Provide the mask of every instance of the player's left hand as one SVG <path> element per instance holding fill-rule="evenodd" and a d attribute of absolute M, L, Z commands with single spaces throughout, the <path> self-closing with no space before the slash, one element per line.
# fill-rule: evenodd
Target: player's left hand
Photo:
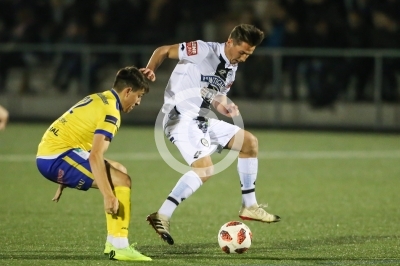
<path fill-rule="evenodd" d="M 9 114 L 7 110 L 3 107 L 0 104 L 0 131 L 5 129 L 6 126 L 8 121 Z"/>
<path fill-rule="evenodd" d="M 4 120 L 0 119 L 0 131 L 5 129 L 7 122 L 7 121 L 5 118 Z"/>
<path fill-rule="evenodd" d="M 61 184 L 59 184 L 58 188 L 55 195 L 52 200 L 53 201 L 58 202 L 62 194 L 63 189 L 66 187 L 65 185 Z"/>
<path fill-rule="evenodd" d="M 225 106 L 226 110 L 227 111 L 225 115 L 228 117 L 235 117 L 240 115 L 240 113 L 238 107 L 238 106 L 233 103 L 230 103 Z"/>
<path fill-rule="evenodd" d="M 140 68 L 139 71 L 141 71 L 146 77 L 148 79 L 153 82 L 157 79 L 156 78 L 154 71 L 148 68 Z"/>

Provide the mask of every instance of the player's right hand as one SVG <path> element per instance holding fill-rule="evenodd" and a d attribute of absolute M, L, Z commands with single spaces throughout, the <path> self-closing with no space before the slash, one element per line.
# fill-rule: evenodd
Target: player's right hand
<path fill-rule="evenodd" d="M 117 214 L 119 206 L 119 202 L 117 198 L 114 196 L 110 196 L 108 197 L 104 197 L 104 206 L 106 213 L 111 214 Z"/>
<path fill-rule="evenodd" d="M 218 92 L 216 89 L 203 87 L 202 89 L 201 87 L 200 93 L 202 98 L 209 103 L 211 103 L 214 99 Z"/>
<path fill-rule="evenodd" d="M 157 79 L 156 78 L 154 71 L 148 68 L 140 68 L 139 71 L 141 71 L 146 77 L 148 79 L 153 82 Z"/>

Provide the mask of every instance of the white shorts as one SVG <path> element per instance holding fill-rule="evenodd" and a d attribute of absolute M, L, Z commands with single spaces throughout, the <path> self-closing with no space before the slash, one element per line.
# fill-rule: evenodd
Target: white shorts
<path fill-rule="evenodd" d="M 241 128 L 237 126 L 218 119 L 210 118 L 208 120 L 208 128 L 205 133 L 199 128 L 198 121 L 188 118 L 177 117 L 173 119 L 169 119 L 167 114 L 164 119 L 164 131 L 166 136 L 179 150 L 186 162 L 190 165 L 195 161 L 203 157 L 210 155 L 216 151 L 218 147 L 225 147 L 232 138 Z"/>

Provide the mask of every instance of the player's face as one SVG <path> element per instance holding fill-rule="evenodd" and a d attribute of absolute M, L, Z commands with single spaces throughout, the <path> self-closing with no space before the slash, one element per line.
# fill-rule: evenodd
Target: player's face
<path fill-rule="evenodd" d="M 123 112 L 128 113 L 136 106 L 141 104 L 140 103 L 142 98 L 145 93 L 143 89 L 142 90 L 132 91 L 132 89 L 130 87 L 125 94 L 124 100 L 122 104 L 123 106 Z"/>
<path fill-rule="evenodd" d="M 249 56 L 253 53 L 256 47 L 255 46 L 251 46 L 247 43 L 243 42 L 239 45 L 240 44 L 236 45 L 234 44 L 232 39 L 229 39 L 227 42 L 226 55 L 230 61 L 231 64 L 235 64 L 245 62 Z"/>

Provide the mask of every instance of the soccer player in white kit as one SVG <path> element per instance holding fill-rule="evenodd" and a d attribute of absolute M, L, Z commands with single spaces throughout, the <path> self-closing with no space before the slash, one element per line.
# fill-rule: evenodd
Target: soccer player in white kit
<path fill-rule="evenodd" d="M 171 245 L 174 241 L 169 230 L 170 225 L 169 221 L 176 207 L 185 199 L 191 195 L 206 181 L 213 175 L 213 165 L 210 155 L 217 150 L 217 147 L 239 151 L 238 163 L 237 167 L 240 179 L 242 195 L 242 207 L 238 214 L 241 219 L 270 223 L 279 221 L 280 217 L 266 212 L 257 202 L 255 194 L 255 182 L 257 177 L 258 163 L 258 142 L 255 136 L 235 125 L 221 120 L 207 117 L 212 105 L 216 111 L 228 117 L 234 117 L 240 115 L 238 106 L 228 100 L 227 95 L 234 80 L 238 64 L 244 62 L 254 51 L 264 38 L 264 33 L 252 25 L 242 24 L 234 28 L 225 43 L 205 42 L 200 40 L 158 47 L 152 55 L 146 67 L 140 70 L 153 82 L 156 78 L 154 73 L 166 58 L 179 60 L 171 75 L 164 94 L 164 103 L 162 111 L 166 114 L 164 120 L 164 131 L 167 137 L 179 150 L 191 169 L 181 177 L 158 211 L 148 215 L 147 220 L 164 241 Z"/>

